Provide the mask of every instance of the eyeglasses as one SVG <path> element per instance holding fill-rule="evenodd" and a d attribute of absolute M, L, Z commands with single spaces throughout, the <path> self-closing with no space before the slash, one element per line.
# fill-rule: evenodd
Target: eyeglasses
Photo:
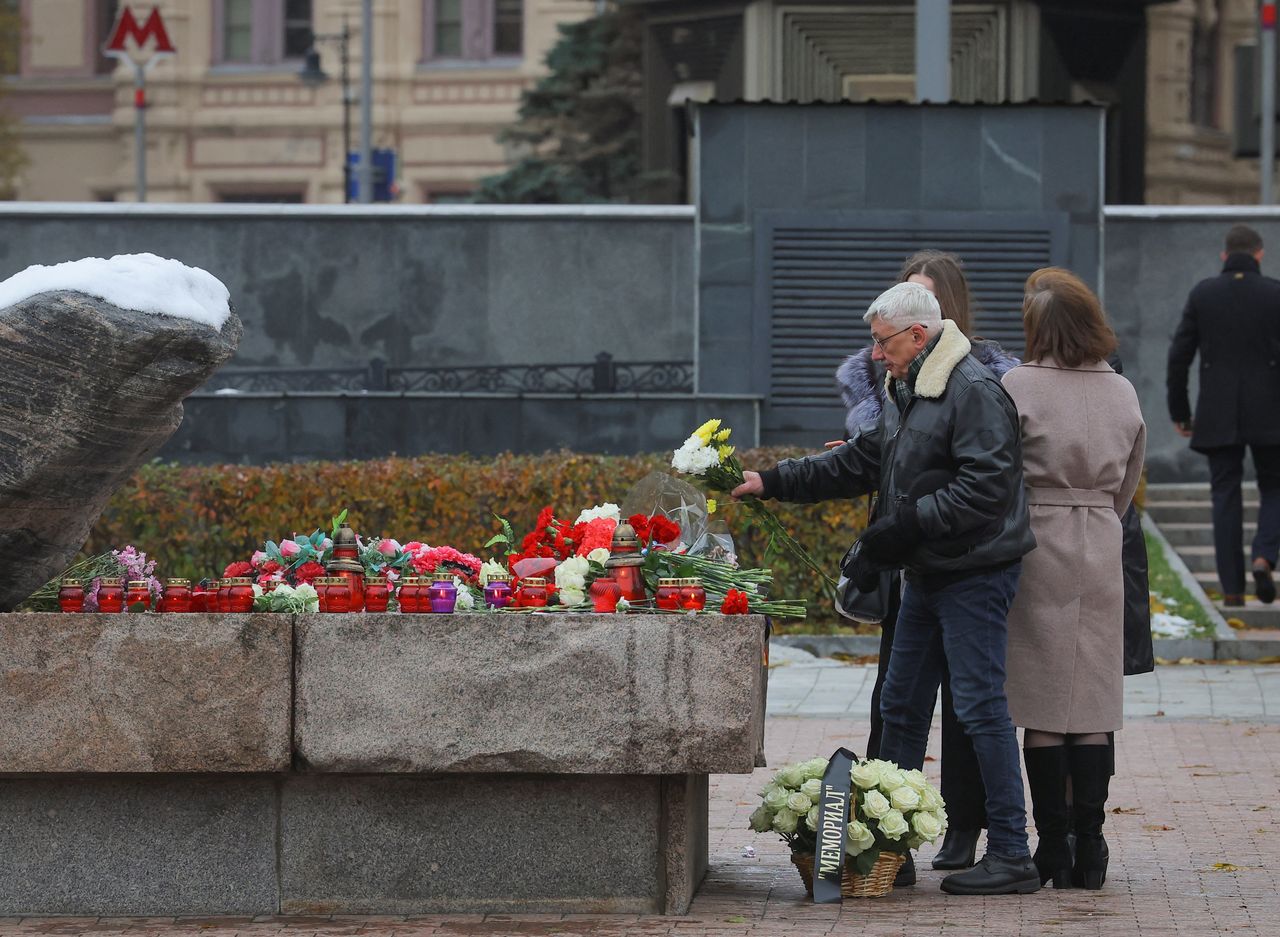
<path fill-rule="evenodd" d="M 887 343 L 894 337 L 910 330 L 916 326 L 914 324 L 882 338 L 872 335 L 872 339 L 875 344 L 883 352 Z"/>

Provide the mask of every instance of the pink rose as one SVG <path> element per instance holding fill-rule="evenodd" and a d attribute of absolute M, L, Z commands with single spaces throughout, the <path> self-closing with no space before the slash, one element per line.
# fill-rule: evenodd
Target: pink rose
<path fill-rule="evenodd" d="M 251 565 L 255 567 L 261 567 L 267 560 L 267 554 L 263 551 L 258 550 L 254 552 L 251 558 Z"/>
<path fill-rule="evenodd" d="M 297 543 L 289 540 L 283 540 L 280 545 L 280 552 L 283 557 L 287 558 L 295 556 L 299 553 L 301 549 Z"/>
<path fill-rule="evenodd" d="M 398 553 L 400 548 L 396 541 L 392 539 L 383 539 L 378 544 L 377 549 L 383 556 L 392 557 Z"/>

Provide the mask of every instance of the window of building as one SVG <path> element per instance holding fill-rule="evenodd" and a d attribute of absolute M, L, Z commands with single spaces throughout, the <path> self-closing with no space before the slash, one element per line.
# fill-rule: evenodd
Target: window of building
<path fill-rule="evenodd" d="M 119 7 L 119 0 L 98 0 L 96 7 L 97 21 L 96 42 L 97 56 L 95 69 L 98 74 L 109 74 L 113 72 L 118 60 L 114 57 L 102 54 L 101 49 L 110 41 L 112 28 L 115 23 Z"/>
<path fill-rule="evenodd" d="M 219 63 L 255 65 L 275 65 L 290 59 L 301 59 L 312 44 L 313 0 L 214 0 L 215 30 L 215 60 Z"/>
<path fill-rule="evenodd" d="M 519 57 L 523 50 L 523 0 L 424 0 L 424 59 L 482 60 L 498 57 Z"/>
<path fill-rule="evenodd" d="M 278 204 L 300 204 L 304 202 L 304 194 L 303 190 L 281 191 L 262 191 L 242 192 L 231 190 L 215 192 L 217 200 L 224 203 L 255 203 Z"/>
<path fill-rule="evenodd" d="M 1214 128 L 1220 126 L 1218 109 L 1219 73 L 1221 66 L 1220 45 L 1220 0 L 1198 0 L 1196 14 L 1193 20 L 1190 48 L 1190 91 L 1189 96 L 1190 120 L 1193 125 Z"/>
<path fill-rule="evenodd" d="M 20 67 L 22 24 L 20 13 L 20 0 L 0 0 L 0 74 L 18 74 Z"/>

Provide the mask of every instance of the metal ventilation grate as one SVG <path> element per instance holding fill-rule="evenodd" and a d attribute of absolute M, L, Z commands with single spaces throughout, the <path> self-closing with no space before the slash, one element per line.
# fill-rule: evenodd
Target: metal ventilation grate
<path fill-rule="evenodd" d="M 820 228 L 775 226 L 771 232 L 771 354 L 770 407 L 778 408 L 839 406 L 833 373 L 846 356 L 869 344 L 869 330 L 861 317 L 874 298 L 894 283 L 904 257 L 925 247 L 954 252 L 963 259 L 976 306 L 976 335 L 999 342 L 1006 350 L 1021 356 L 1024 344 L 1021 316 L 1024 279 L 1034 270 L 1052 263 L 1054 235 L 1049 228 L 1012 230 L 990 229 L 973 230 Z"/>

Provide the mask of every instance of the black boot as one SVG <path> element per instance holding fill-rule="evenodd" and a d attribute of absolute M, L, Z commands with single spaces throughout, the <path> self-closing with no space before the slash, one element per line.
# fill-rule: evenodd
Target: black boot
<path fill-rule="evenodd" d="M 944 842 L 932 861 L 932 868 L 946 870 L 965 869 L 974 866 L 978 841 L 981 829 L 963 830 L 948 827 L 944 837 Z"/>
<path fill-rule="evenodd" d="M 979 863 L 971 869 L 953 873 L 944 878 L 940 885 L 941 890 L 950 894 L 973 895 L 1027 894 L 1037 892 L 1042 886 L 1031 856 L 1011 857 L 1000 857 L 988 852 Z"/>
<path fill-rule="evenodd" d="M 1109 788 L 1111 757 L 1111 747 L 1096 745 L 1067 746 L 1073 791 L 1073 815 L 1076 837 L 1076 853 L 1072 879 L 1077 888 L 1098 889 L 1105 883 L 1109 852 L 1102 830 Z"/>
<path fill-rule="evenodd" d="M 1066 803 L 1066 781 L 1069 769 L 1066 746 L 1058 746 L 1024 748 L 1026 771 L 1032 797 L 1034 821 L 1038 838 L 1037 847 L 1033 857 L 1042 885 L 1052 879 L 1055 888 L 1061 889 L 1070 887 L 1072 878 L 1072 854 L 1068 838 L 1072 815 Z"/>
<path fill-rule="evenodd" d="M 917 881 L 917 876 L 912 854 L 908 852 L 905 857 L 905 861 L 900 867 L 893 883 L 894 887 L 905 887 L 914 886 Z"/>

